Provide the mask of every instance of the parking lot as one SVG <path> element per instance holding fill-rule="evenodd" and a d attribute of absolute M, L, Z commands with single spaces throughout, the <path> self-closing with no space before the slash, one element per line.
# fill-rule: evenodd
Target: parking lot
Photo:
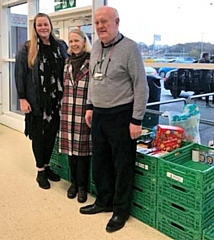
<path fill-rule="evenodd" d="M 161 96 L 160 101 L 168 101 L 169 103 L 160 105 L 160 112 L 164 112 L 168 111 L 181 113 L 184 105 L 186 103 L 183 101 L 173 103 L 173 98 L 169 90 L 165 90 L 163 86 L 163 80 L 161 80 Z M 204 124 L 200 123 L 199 127 L 201 142 L 201 144 L 206 145 L 208 145 L 208 141 L 211 140 L 214 136 L 214 125 L 212 125 Z M 201 119 L 207 120 L 209 121 L 213 121 L 214 112 L 214 108 L 207 108 L 205 103 L 205 99 L 203 98 L 201 99 L 197 98 L 196 101 L 192 101 L 192 103 L 196 103 L 198 105 L 201 115 Z M 159 123 L 162 124 L 169 124 L 169 121 L 167 117 L 160 116 L 159 119 Z M 180 98 L 182 98 L 186 99 L 194 93 L 192 92 L 182 92 L 180 96 Z"/>

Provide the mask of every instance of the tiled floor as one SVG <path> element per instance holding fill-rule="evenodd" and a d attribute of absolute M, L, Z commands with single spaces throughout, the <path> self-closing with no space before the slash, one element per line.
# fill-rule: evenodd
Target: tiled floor
<path fill-rule="evenodd" d="M 112 213 L 102 213 L 91 216 L 87 216 L 79 214 L 79 208 L 84 205 L 77 202 L 76 199 L 71 200 L 66 197 L 66 191 L 69 186 L 69 182 L 62 180 L 57 183 L 52 182 L 50 190 L 43 190 L 39 188 L 36 182 L 36 170 L 33 156 L 31 150 L 31 141 L 21 133 L 1 125 L 0 126 L 0 240 L 91 240 L 164 240 L 171 239 L 154 229 L 131 217 L 128 220 L 124 228 L 117 232 L 109 234 L 105 231 L 105 227 Z M 93 203 L 94 200 L 90 195 L 87 204 Z"/>

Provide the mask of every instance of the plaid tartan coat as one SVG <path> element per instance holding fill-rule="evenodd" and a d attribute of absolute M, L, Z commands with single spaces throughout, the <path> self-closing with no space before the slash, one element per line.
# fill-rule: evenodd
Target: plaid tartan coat
<path fill-rule="evenodd" d="M 79 156 L 88 156 L 92 154 L 92 146 L 90 130 L 85 121 L 86 103 L 88 87 L 89 79 L 89 63 L 90 53 L 88 55 L 75 79 L 73 80 L 72 67 L 71 63 L 68 58 L 65 63 L 64 72 L 64 88 L 62 102 L 61 115 L 61 119 L 59 135 L 59 152 L 66 154 L 70 156 L 74 155 Z"/>

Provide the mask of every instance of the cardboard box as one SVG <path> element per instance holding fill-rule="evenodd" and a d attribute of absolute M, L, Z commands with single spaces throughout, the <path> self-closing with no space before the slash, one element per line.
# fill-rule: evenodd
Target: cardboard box
<path fill-rule="evenodd" d="M 175 149 L 180 147 L 183 139 L 184 134 L 184 130 L 180 127 L 168 125 L 159 125 L 161 124 L 157 125 L 157 129 L 154 141 L 154 147 L 156 147 L 162 150 L 169 152 L 174 150 Z"/>

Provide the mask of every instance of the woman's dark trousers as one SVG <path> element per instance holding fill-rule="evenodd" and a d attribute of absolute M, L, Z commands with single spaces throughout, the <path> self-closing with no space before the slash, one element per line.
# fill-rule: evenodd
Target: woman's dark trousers
<path fill-rule="evenodd" d="M 36 116 L 34 117 L 33 118 L 33 123 L 32 143 L 32 147 L 36 162 L 36 167 L 41 168 L 45 167 L 44 166 L 44 165 L 49 164 L 52 153 L 54 147 L 57 131 L 58 133 L 59 125 L 59 116 L 55 116 L 49 123 L 45 123 L 42 118 L 41 116 Z"/>
<path fill-rule="evenodd" d="M 89 174 L 89 170 L 90 156 L 77 156 L 73 155 L 68 157 L 71 176 L 71 182 L 78 188 L 83 188 L 87 192 Z"/>

